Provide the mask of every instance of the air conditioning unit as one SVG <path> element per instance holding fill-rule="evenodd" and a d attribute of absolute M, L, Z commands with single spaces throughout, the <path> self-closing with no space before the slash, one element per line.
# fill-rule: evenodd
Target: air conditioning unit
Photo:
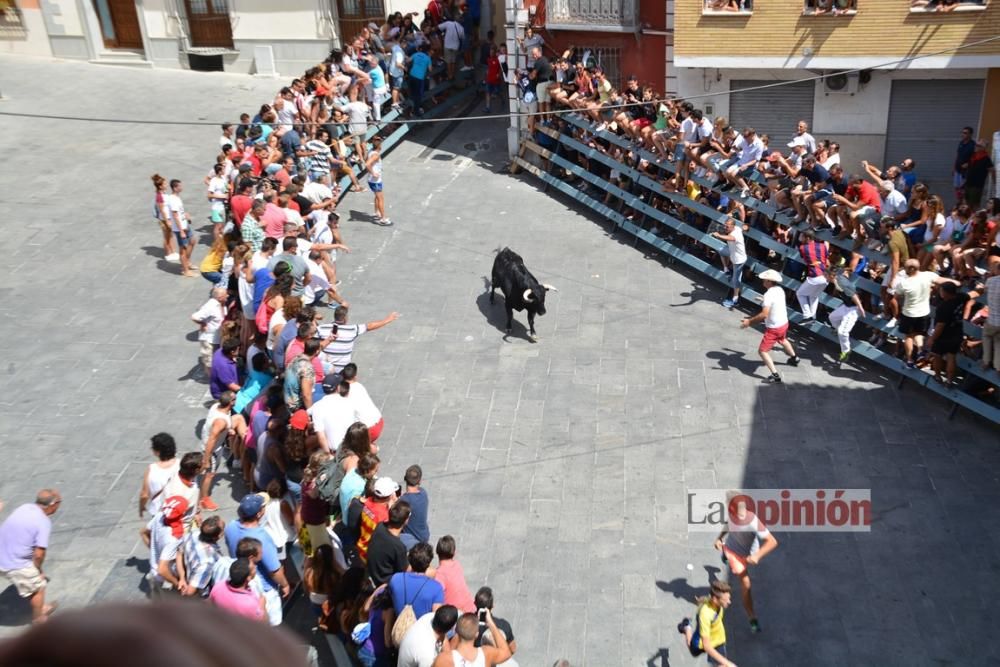
<path fill-rule="evenodd" d="M 835 71 L 827 72 L 823 80 L 824 84 L 824 91 L 827 95 L 832 94 L 846 94 L 853 95 L 857 93 L 859 89 L 859 76 L 858 72 L 842 72 Z"/>

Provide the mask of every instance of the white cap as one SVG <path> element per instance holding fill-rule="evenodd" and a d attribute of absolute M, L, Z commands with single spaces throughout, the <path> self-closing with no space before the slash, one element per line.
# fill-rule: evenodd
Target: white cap
<path fill-rule="evenodd" d="M 380 477 L 375 480 L 373 487 L 373 492 L 377 498 L 388 498 L 397 492 L 400 487 L 389 477 Z"/>
<path fill-rule="evenodd" d="M 796 136 L 796 137 L 786 145 L 791 148 L 800 147 L 804 147 L 808 145 L 805 139 L 800 136 Z"/>
<path fill-rule="evenodd" d="M 759 274 L 760 279 L 776 283 L 782 283 L 783 277 L 780 273 L 772 269 L 768 269 Z"/>

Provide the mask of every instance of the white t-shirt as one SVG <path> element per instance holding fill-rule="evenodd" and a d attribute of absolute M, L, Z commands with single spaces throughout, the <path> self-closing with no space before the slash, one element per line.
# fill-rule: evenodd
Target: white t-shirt
<path fill-rule="evenodd" d="M 812 154 L 816 152 L 817 146 L 815 139 L 811 134 L 807 132 L 802 133 L 797 136 L 805 142 L 806 153 Z"/>
<path fill-rule="evenodd" d="M 328 447 L 333 450 L 339 447 L 349 427 L 357 420 L 353 403 L 346 397 L 342 397 L 337 392 L 325 396 L 307 410 L 312 418 L 313 424 L 317 432 L 322 431 L 325 435 Z"/>
<path fill-rule="evenodd" d="M 747 260 L 743 231 L 737 224 L 733 229 L 730 235 L 733 237 L 733 240 L 727 242 L 730 261 L 734 264 L 745 264 Z"/>
<path fill-rule="evenodd" d="M 770 329 L 782 327 L 788 323 L 787 311 L 784 291 L 780 286 L 774 285 L 765 292 L 763 299 L 763 307 L 769 309 L 764 322 L 766 328 Z"/>
<path fill-rule="evenodd" d="M 280 332 L 280 327 L 286 323 L 287 321 L 282 309 L 276 309 L 272 315 L 268 324 L 268 329 L 266 343 L 266 347 L 268 351 L 273 350 L 274 340 L 276 335 L 275 331 L 276 327 Z"/>
<path fill-rule="evenodd" d="M 216 446 L 228 436 L 229 429 L 232 428 L 232 413 L 219 408 L 219 403 L 215 403 L 209 408 L 202 430 L 202 446 L 207 447 L 209 443 L 208 440 L 211 434 L 213 426 L 217 421 L 221 420 L 225 422 L 225 427 L 217 436 L 217 442 L 213 444 Z"/>
<path fill-rule="evenodd" d="M 162 514 L 158 512 L 147 525 L 151 529 L 150 542 L 150 569 L 157 584 L 162 586 L 165 582 L 158 572 L 159 563 L 163 561 L 172 562 L 175 558 L 183 536 L 178 537 L 173 535 L 172 528 L 164 524 Z"/>
<path fill-rule="evenodd" d="M 438 654 L 437 645 L 437 636 L 433 629 L 432 623 L 435 612 L 429 612 L 419 618 L 406 633 L 399 647 L 397 663 L 397 667 L 431 667 Z"/>
<path fill-rule="evenodd" d="M 349 117 L 349 132 L 354 135 L 363 134 L 367 131 L 367 120 L 369 112 L 369 107 L 365 102 L 359 101 L 348 103 L 344 108 Z"/>
<path fill-rule="evenodd" d="M 928 241 L 932 238 L 935 228 L 942 227 L 946 224 L 946 219 L 944 215 L 939 212 L 932 220 L 928 220 L 926 224 L 926 230 L 925 237 Z"/>
<path fill-rule="evenodd" d="M 238 277 L 238 289 L 243 315 L 248 319 L 254 319 L 256 313 L 254 309 L 253 302 L 254 288 L 253 284 L 247 281 L 243 272 L 241 271 Z M 255 272 L 267 266 L 270 258 L 263 255 L 259 252 L 254 253 L 251 260 L 252 272 Z"/>
<path fill-rule="evenodd" d="M 443 44 L 445 49 L 458 50 L 461 45 L 461 41 L 464 36 L 464 30 L 461 25 L 455 21 L 444 21 L 437 27 L 444 31 L 444 37 Z"/>
<path fill-rule="evenodd" d="M 359 382 L 356 381 L 351 384 L 351 388 L 347 398 L 354 407 L 355 416 L 357 421 L 361 421 L 367 426 L 371 427 L 378 423 L 382 416 L 379 409 L 371 398 L 365 387 Z"/>
<path fill-rule="evenodd" d="M 753 141 L 748 143 L 742 135 L 738 135 L 737 143 L 742 142 L 739 158 L 739 163 L 740 167 L 744 167 L 750 164 L 760 161 L 763 150 L 763 144 L 759 137 L 755 135 Z"/>
<path fill-rule="evenodd" d="M 156 514 L 162 506 L 165 499 L 163 492 L 166 486 L 173 478 L 177 473 L 179 469 L 179 459 L 174 459 L 173 464 L 165 468 L 156 463 L 149 463 L 147 481 L 149 496 L 149 500 L 146 505 L 146 511 L 152 515 Z"/>
<path fill-rule="evenodd" d="M 714 127 L 712 122 L 707 118 L 703 118 L 697 130 L 698 136 L 698 141 L 713 137 Z"/>
<path fill-rule="evenodd" d="M 225 200 L 212 197 L 212 195 L 222 195 L 224 196 L 228 194 L 228 186 L 225 178 L 218 176 L 213 176 L 209 182 L 207 189 L 207 193 L 209 196 L 209 202 L 213 212 L 224 212 L 225 208 Z"/>
<path fill-rule="evenodd" d="M 930 301 L 933 284 L 938 275 L 933 272 L 923 271 L 911 276 L 907 275 L 900 281 L 895 294 L 903 296 L 904 302 L 901 311 L 902 315 L 913 318 L 929 316 L 930 312 Z"/>
<path fill-rule="evenodd" d="M 209 342 L 215 344 L 220 344 L 221 340 L 221 325 L 225 316 L 225 311 L 222 304 L 216 298 L 210 298 L 201 308 L 192 315 L 192 319 L 201 323 L 203 327 L 199 332 L 198 339 L 202 342 Z"/>
<path fill-rule="evenodd" d="M 908 204 L 904 195 L 896 190 L 894 190 L 885 197 L 881 198 L 881 215 L 896 216 L 905 213 L 908 209 Z"/>
<path fill-rule="evenodd" d="M 698 141 L 698 124 L 689 116 L 682 121 L 680 128 L 683 142 L 694 143 Z"/>
<path fill-rule="evenodd" d="M 167 209 L 171 216 L 171 227 L 174 232 L 186 231 L 189 225 L 186 216 L 183 202 L 179 196 L 175 194 L 170 194 L 165 197 L 165 202 Z M 180 227 L 178 227 L 177 220 L 180 220 Z"/>
<path fill-rule="evenodd" d="M 315 301 L 317 295 L 322 293 L 329 289 L 330 285 L 326 275 L 322 267 L 318 264 L 310 259 L 306 255 L 305 259 L 311 279 L 309 284 L 305 285 L 303 295 L 303 303 L 310 304 Z"/>
<path fill-rule="evenodd" d="M 314 181 L 308 183 L 303 187 L 302 196 L 309 200 L 314 204 L 318 204 L 333 197 L 330 186 Z"/>
<path fill-rule="evenodd" d="M 832 166 L 840 164 L 840 153 L 830 155 L 821 165 L 829 171 L 832 167 Z"/>

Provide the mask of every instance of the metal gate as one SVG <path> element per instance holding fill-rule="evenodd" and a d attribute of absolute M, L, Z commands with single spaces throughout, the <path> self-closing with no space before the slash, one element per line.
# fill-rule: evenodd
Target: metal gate
<path fill-rule="evenodd" d="M 767 134 L 770 138 L 770 146 L 787 154 L 786 145 L 796 133 L 797 122 L 805 119 L 812 127 L 815 85 L 812 81 L 791 83 L 756 91 L 736 92 L 747 88 L 776 83 L 775 81 L 739 80 L 732 80 L 730 84 L 731 95 L 729 121 L 732 126 L 741 130 L 745 127 L 752 127 L 760 134 Z"/>
<path fill-rule="evenodd" d="M 985 81 L 981 79 L 937 79 L 933 80 L 893 80 L 892 84 L 885 153 L 885 165 L 896 164 L 908 157 L 915 161 L 917 180 L 926 184 L 932 193 L 942 196 L 946 202 L 953 202 L 952 173 L 961 130 L 966 125 L 978 130 Z"/>

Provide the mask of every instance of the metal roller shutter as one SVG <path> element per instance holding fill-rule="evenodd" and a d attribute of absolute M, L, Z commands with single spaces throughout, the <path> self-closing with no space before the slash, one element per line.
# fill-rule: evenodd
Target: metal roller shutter
<path fill-rule="evenodd" d="M 786 145 L 794 135 L 799 121 L 806 120 L 812 127 L 815 83 L 810 81 L 783 85 L 758 91 L 734 92 L 730 98 L 730 124 L 739 129 L 749 126 L 755 128 L 759 134 L 768 134 L 770 138 L 770 146 L 787 153 Z M 734 91 L 775 83 L 775 81 L 731 80 L 730 89 Z"/>
<path fill-rule="evenodd" d="M 938 79 L 934 80 L 894 80 L 892 84 L 885 154 L 885 164 L 897 164 L 907 156 L 915 160 L 918 181 L 925 183 L 932 193 L 942 196 L 947 205 L 953 201 L 952 168 L 962 126 L 970 126 L 978 130 L 978 125 L 985 82 L 981 79 Z"/>

